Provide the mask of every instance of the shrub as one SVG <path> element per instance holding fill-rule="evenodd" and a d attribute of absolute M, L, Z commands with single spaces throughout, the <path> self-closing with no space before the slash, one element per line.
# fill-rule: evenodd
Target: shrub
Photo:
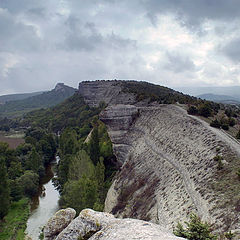
<path fill-rule="evenodd" d="M 234 238 L 235 234 L 230 231 L 226 233 L 225 232 L 225 236 L 228 240 L 232 240 Z"/>
<path fill-rule="evenodd" d="M 237 139 L 240 139 L 240 130 L 239 130 L 236 136 Z"/>
<path fill-rule="evenodd" d="M 223 168 L 223 164 L 222 160 L 219 160 L 218 163 L 218 167 L 217 165 L 218 170 L 224 169 Z"/>
<path fill-rule="evenodd" d="M 211 127 L 220 128 L 221 126 L 220 122 L 216 119 L 214 120 L 210 123 L 210 125 Z"/>
<path fill-rule="evenodd" d="M 179 237 L 183 237 L 190 240 L 207 240 L 205 239 L 211 240 L 215 240 L 217 239 L 216 235 L 212 234 L 211 231 L 210 225 L 206 222 L 202 222 L 200 218 L 195 214 L 191 214 L 190 217 L 190 222 L 185 222 L 186 226 L 187 226 L 185 230 L 183 226 L 183 225 L 179 223 L 174 231 L 174 234 Z"/>
<path fill-rule="evenodd" d="M 213 159 L 215 160 L 213 161 L 218 161 L 222 160 L 222 157 L 220 155 L 216 155 Z"/>
<path fill-rule="evenodd" d="M 187 111 L 189 115 L 190 114 L 193 115 L 197 115 L 198 113 L 198 109 L 194 106 L 190 106 Z"/>
<path fill-rule="evenodd" d="M 236 173 L 239 179 L 240 179 L 240 167 Z"/>
<path fill-rule="evenodd" d="M 211 116 L 212 112 L 211 106 L 207 103 L 203 103 L 205 104 L 200 105 L 198 109 L 199 115 L 200 115 L 207 118 L 210 116 Z"/>
<path fill-rule="evenodd" d="M 228 120 L 229 126 L 233 127 L 236 123 L 235 119 L 233 118 L 229 118 Z"/>
<path fill-rule="evenodd" d="M 223 130 L 229 130 L 229 125 L 227 124 L 222 124 L 221 126 Z"/>

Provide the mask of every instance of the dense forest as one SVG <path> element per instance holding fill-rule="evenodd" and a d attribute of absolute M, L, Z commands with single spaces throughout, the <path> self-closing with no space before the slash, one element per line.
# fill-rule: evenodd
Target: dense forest
<path fill-rule="evenodd" d="M 27 204 L 28 200 L 38 192 L 39 185 L 44 177 L 45 172 L 45 168 L 54 158 L 57 153 L 61 157 L 57 169 L 57 175 L 54 179 L 54 184 L 61 194 L 59 203 L 61 207 L 73 207 L 78 212 L 87 207 L 97 210 L 103 210 L 104 200 L 112 179 L 116 170 L 114 163 L 115 158 L 112 149 L 112 145 L 107 133 L 106 126 L 98 119 L 98 115 L 105 106 L 104 104 L 100 104 L 99 108 L 89 108 L 80 95 L 76 94 L 57 106 L 47 109 L 43 109 L 37 110 L 25 115 L 21 121 L 18 119 L 14 120 L 2 119 L 3 126 L 20 128 L 25 128 L 25 143 L 20 145 L 15 149 L 10 149 L 6 143 L 0 143 L 0 157 L 1 171 L 0 176 L 1 180 L 0 189 L 0 218 L 8 217 L 8 212 L 11 213 L 11 208 L 20 208 Z M 7 239 L 7 236 L 15 235 L 7 227 L 5 231 L 0 232 L 0 238 Z M 25 225 L 21 228 L 21 235 L 24 230 Z M 0 229 L 4 228 L 4 224 L 0 225 Z M 26 222 L 26 213 L 24 216 Z"/>
<path fill-rule="evenodd" d="M 34 195 L 38 193 L 40 181 L 45 175 L 45 166 L 54 158 L 57 147 L 55 137 L 54 135 L 38 128 L 27 130 L 26 134 L 25 143 L 20 145 L 15 149 L 10 149 L 7 143 L 0 143 L 0 219 L 3 219 L 7 215 L 8 223 L 9 225 L 4 224 L 4 221 L 0 221 L 0 239 L 10 239 L 11 236 L 23 236 L 26 225 L 26 221 L 28 216 L 28 202 Z M 14 214 L 14 218 L 10 216 Z M 10 215 L 8 216 L 8 211 Z"/>

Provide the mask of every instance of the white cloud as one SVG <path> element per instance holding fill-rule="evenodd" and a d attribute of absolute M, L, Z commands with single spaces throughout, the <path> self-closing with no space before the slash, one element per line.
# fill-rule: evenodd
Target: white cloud
<path fill-rule="evenodd" d="M 97 0 L 88 1 L 82 0 L 57 0 L 49 1 L 25 0 L 20 4 L 14 0 L 1 0 L 0 5 L 0 81 L 2 88 L 2 92 L 11 90 L 15 92 L 37 91 L 52 88 L 56 82 L 63 82 L 76 87 L 79 81 L 99 79 L 133 79 L 144 80 L 173 87 L 175 86 L 228 85 L 240 84 L 239 74 L 240 54 L 238 50 L 240 35 L 238 28 L 240 20 L 240 3 L 235 0 L 230 0 L 231 4 L 223 0 L 213 1 L 211 7 L 205 4 L 209 1 L 196 0 L 190 2 L 186 0 L 179 1 L 175 0 L 164 1 L 160 0 L 133 1 Z"/>

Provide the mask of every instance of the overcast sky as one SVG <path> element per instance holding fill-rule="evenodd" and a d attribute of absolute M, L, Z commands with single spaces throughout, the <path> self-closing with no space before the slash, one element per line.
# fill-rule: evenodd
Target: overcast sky
<path fill-rule="evenodd" d="M 58 81 L 77 88 L 79 82 L 83 80 L 108 79 L 128 79 L 145 80 L 169 87 L 190 86 L 225 86 L 240 85 L 240 0 L 234 0 L 20 0 L 0 0 L 0 81 L 1 85 L 0 94 L 27 92 L 52 89 Z"/>

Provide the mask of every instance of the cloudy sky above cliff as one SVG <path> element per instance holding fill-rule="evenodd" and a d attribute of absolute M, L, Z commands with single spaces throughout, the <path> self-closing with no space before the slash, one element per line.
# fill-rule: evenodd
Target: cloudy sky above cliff
<path fill-rule="evenodd" d="M 240 85 L 240 0 L 122 0 L 20 0 L 0 0 L 0 81 L 1 85 L 0 94 L 46 90 L 52 89 L 57 82 L 63 82 L 71 86 L 77 87 L 78 83 L 83 80 L 108 79 L 132 79 L 143 80 L 171 87 L 188 86 L 225 86 Z"/>

